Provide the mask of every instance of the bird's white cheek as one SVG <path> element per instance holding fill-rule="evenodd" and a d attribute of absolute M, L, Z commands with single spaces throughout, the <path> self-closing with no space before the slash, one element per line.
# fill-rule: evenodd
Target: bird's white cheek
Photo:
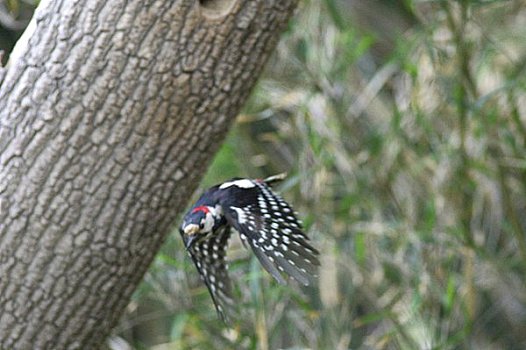
<path fill-rule="evenodd" d="M 203 230 L 205 232 L 210 232 L 212 229 L 214 225 L 214 219 L 212 214 L 211 213 L 207 213 L 205 217 L 205 220 Z"/>

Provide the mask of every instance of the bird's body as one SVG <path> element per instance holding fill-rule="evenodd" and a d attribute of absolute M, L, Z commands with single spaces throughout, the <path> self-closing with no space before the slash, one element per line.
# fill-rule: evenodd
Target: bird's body
<path fill-rule="evenodd" d="M 209 188 L 198 200 L 186 215 L 180 230 L 187 249 L 201 276 L 209 290 L 219 315 L 225 319 L 225 306 L 232 305 L 231 290 L 231 283 L 227 273 L 225 258 L 228 241 L 232 229 L 238 231 L 244 244 L 250 246 L 265 269 L 280 283 L 285 283 L 282 273 L 289 275 L 301 283 L 307 285 L 316 272 L 318 251 L 308 243 L 309 239 L 302 231 L 300 222 L 291 208 L 279 195 L 275 194 L 269 186 L 273 182 L 280 180 L 284 177 L 279 175 L 264 180 L 254 179 L 234 179 Z"/>

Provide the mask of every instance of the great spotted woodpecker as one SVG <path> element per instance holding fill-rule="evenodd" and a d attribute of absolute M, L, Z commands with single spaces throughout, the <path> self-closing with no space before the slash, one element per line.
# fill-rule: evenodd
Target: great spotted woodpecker
<path fill-rule="evenodd" d="M 264 268 L 281 284 L 285 283 L 283 272 L 306 286 L 316 274 L 319 252 L 308 243 L 309 239 L 302 231 L 301 224 L 289 204 L 271 190 L 269 184 L 284 179 L 284 173 L 263 180 L 236 178 L 209 188 L 198 200 L 185 216 L 180 231 L 186 248 L 210 293 L 219 316 L 226 321 L 226 308 L 233 305 L 230 280 L 227 273 L 227 265 L 225 259 L 228 242 L 232 229 L 239 232 L 242 242 L 250 247 Z"/>

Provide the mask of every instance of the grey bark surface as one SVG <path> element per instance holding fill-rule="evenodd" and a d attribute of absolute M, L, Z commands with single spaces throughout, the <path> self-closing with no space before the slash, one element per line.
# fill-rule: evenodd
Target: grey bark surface
<path fill-rule="evenodd" d="M 210 1 L 113 0 L 45 0 L 35 14 L 33 32 L 13 56 L 4 72 L 0 87 L 0 349 L 86 349 L 99 348 L 127 304 L 132 293 L 193 191 L 254 83 L 296 4 L 296 0 L 222 0 Z"/>

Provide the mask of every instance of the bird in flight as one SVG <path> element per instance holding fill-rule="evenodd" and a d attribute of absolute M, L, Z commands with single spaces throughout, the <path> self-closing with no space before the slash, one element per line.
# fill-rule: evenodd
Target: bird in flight
<path fill-rule="evenodd" d="M 286 284 L 283 274 L 287 275 L 305 285 L 309 284 L 316 275 L 319 252 L 309 243 L 309 239 L 302 230 L 301 224 L 291 206 L 270 188 L 270 184 L 284 179 L 285 173 L 264 179 L 250 179 L 236 178 L 214 186 L 205 191 L 185 216 L 180 231 L 186 248 L 209 291 L 220 318 L 226 322 L 226 309 L 233 306 L 231 281 L 227 274 L 226 253 L 229 238 L 232 230 L 237 231 L 244 245 L 250 247 L 263 267 L 281 284 Z"/>

